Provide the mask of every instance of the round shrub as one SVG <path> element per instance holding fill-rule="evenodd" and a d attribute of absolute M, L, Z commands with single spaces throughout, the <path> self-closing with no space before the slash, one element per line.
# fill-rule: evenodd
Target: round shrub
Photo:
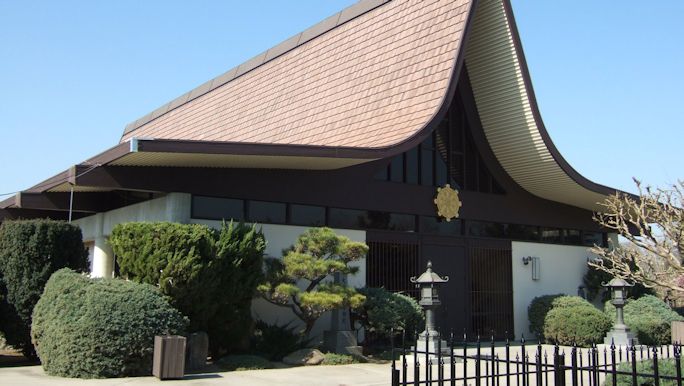
<path fill-rule="evenodd" d="M 187 320 L 171 306 L 163 295 L 153 286 L 116 279 L 91 279 L 68 269 L 61 269 L 53 274 L 46 284 L 44 291 L 34 310 L 31 335 L 44 369 L 50 375 L 81 378 L 100 378 L 151 375 L 154 335 L 177 334 L 183 332 Z"/>
<path fill-rule="evenodd" d="M 552 302 L 556 299 L 563 296 L 563 294 L 557 294 L 553 295 L 547 295 L 536 297 L 534 298 L 528 307 L 528 311 L 529 329 L 533 336 L 539 338 L 542 342 L 544 339 L 544 321 L 547 314 L 552 308 Z"/>
<path fill-rule="evenodd" d="M 671 339 L 671 321 L 683 321 L 684 318 L 674 311 L 664 302 L 658 298 L 652 295 L 647 295 L 635 300 L 628 300 L 624 308 L 624 315 L 625 323 L 637 336 L 640 344 L 653 345 L 668 344 Z M 615 308 L 609 300 L 605 305 L 605 313 L 614 322 L 616 317 Z"/>
<path fill-rule="evenodd" d="M 366 299 L 362 306 L 355 311 L 354 318 L 358 321 L 370 332 L 385 338 L 390 337 L 392 329 L 398 331 L 405 330 L 409 335 L 417 329 L 421 328 L 424 322 L 424 317 L 422 309 L 418 303 L 412 298 L 402 294 L 390 292 L 383 288 L 363 288 L 358 291 L 366 297 Z"/>
<path fill-rule="evenodd" d="M 580 346 L 587 346 L 596 343 L 600 343 L 613 324 L 611 320 L 602 312 L 585 300 L 579 297 L 574 297 L 564 296 L 553 301 L 553 307 L 546 315 L 544 326 L 544 335 L 549 342 L 564 345 L 569 345 L 576 344 Z"/>

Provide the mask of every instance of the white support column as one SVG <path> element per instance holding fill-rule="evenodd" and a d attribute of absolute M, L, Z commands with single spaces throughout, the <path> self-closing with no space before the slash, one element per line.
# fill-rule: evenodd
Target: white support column
<path fill-rule="evenodd" d="M 114 271 L 114 254 L 110 246 L 107 244 L 106 237 L 100 236 L 95 238 L 95 242 L 93 254 L 93 262 L 91 275 L 92 277 L 107 278 L 112 278 Z"/>

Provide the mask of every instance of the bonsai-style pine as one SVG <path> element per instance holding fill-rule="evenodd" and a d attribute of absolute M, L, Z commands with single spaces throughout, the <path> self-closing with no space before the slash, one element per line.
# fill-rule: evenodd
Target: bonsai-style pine
<path fill-rule="evenodd" d="M 294 246 L 284 251 L 282 260 L 273 258 L 266 259 L 266 281 L 257 288 L 265 300 L 277 305 L 291 308 L 295 315 L 304 322 L 305 327 L 303 333 L 307 335 L 312 329 L 317 319 L 325 312 L 346 307 L 357 308 L 363 304 L 365 297 L 349 286 L 333 281 L 335 275 L 355 274 L 359 269 L 349 264 L 364 258 L 369 248 L 364 243 L 354 242 L 346 237 L 337 235 L 330 228 L 313 228 L 299 236 Z"/>

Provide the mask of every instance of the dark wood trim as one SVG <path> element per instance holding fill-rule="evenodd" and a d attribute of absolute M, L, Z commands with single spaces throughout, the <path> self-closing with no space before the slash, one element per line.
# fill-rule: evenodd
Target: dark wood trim
<path fill-rule="evenodd" d="M 69 211 L 70 201 L 70 193 L 31 193 L 23 192 L 18 194 L 17 207 L 24 209 L 30 209 L 56 211 Z M 73 208 L 73 212 L 81 212 L 94 213 L 104 211 L 113 206 L 117 198 L 111 193 L 99 193 L 89 192 L 87 193 L 74 193 Z"/>

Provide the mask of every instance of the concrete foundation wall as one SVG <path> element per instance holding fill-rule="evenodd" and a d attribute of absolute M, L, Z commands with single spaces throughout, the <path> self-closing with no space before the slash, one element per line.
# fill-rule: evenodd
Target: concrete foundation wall
<path fill-rule="evenodd" d="M 531 301 L 537 296 L 560 293 L 570 295 L 578 295 L 578 287 L 582 285 L 582 279 L 587 269 L 587 257 L 593 258 L 596 256 L 589 252 L 587 247 L 558 245 L 526 242 L 512 242 L 512 251 L 513 301 L 515 338 L 519 340 L 523 333 L 526 338 L 537 339 L 530 334 L 527 309 Z M 532 280 L 533 261 L 525 265 L 522 259 L 528 256 L 539 258 L 539 280 Z"/>
<path fill-rule="evenodd" d="M 109 236 L 114 226 L 120 223 L 129 222 L 156 221 L 168 221 L 173 222 L 188 223 L 190 219 L 191 195 L 182 193 L 170 193 L 166 196 L 106 212 L 100 213 L 73 221 L 73 223 L 79 226 L 83 233 L 83 237 L 84 241 L 91 241 L 98 237 L 105 236 Z"/>

